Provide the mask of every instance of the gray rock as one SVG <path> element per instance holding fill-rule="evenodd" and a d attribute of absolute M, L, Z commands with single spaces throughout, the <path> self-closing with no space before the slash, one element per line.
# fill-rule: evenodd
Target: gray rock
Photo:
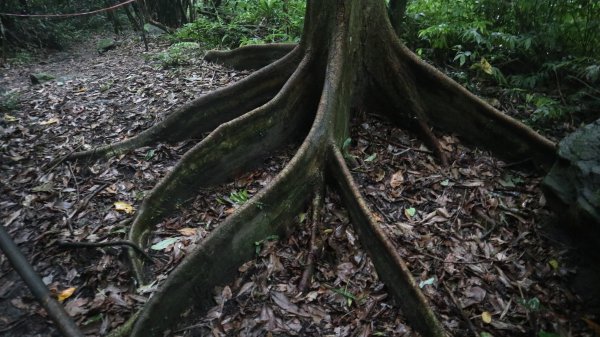
<path fill-rule="evenodd" d="M 103 38 L 98 41 L 96 45 L 96 50 L 97 48 L 98 53 L 103 53 L 108 51 L 109 50 L 116 48 L 118 44 L 117 43 L 114 39 L 108 38 Z"/>
<path fill-rule="evenodd" d="M 55 79 L 55 77 L 49 74 L 45 73 L 33 73 L 31 74 L 30 75 L 30 80 L 33 85 L 39 84 Z"/>
<path fill-rule="evenodd" d="M 565 138 L 559 143 L 558 152 L 558 159 L 544 180 L 542 186 L 551 206 L 564 223 L 568 224 L 570 230 L 585 240 L 589 240 L 594 245 L 600 244 L 600 119 L 579 129 Z M 596 251 L 600 252 L 596 245 Z"/>
<path fill-rule="evenodd" d="M 147 34 L 155 37 L 160 36 L 168 32 L 159 27 L 149 23 L 145 23 L 147 24 L 144 24 L 144 29 Z"/>

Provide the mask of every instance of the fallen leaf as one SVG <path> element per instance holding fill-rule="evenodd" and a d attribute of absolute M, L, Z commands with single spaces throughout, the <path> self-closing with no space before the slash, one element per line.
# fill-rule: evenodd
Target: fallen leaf
<path fill-rule="evenodd" d="M 58 118 L 54 117 L 48 120 L 37 123 L 40 125 L 44 125 L 42 126 L 58 123 L 60 120 Z"/>
<path fill-rule="evenodd" d="M 194 228 L 189 228 L 185 227 L 187 228 L 182 228 L 178 230 L 178 232 L 185 236 L 192 236 L 196 234 L 197 232 L 198 231 Z"/>
<path fill-rule="evenodd" d="M 462 306 L 463 309 L 471 305 L 479 303 L 483 301 L 486 295 L 486 291 L 482 288 L 477 286 L 471 286 L 473 287 L 469 287 L 465 290 L 465 294 L 467 298 L 463 301 Z"/>
<path fill-rule="evenodd" d="M 433 284 L 435 281 L 435 277 L 432 277 L 424 281 L 420 281 L 419 284 L 419 288 L 422 288 L 426 286 L 427 285 L 433 285 Z"/>
<path fill-rule="evenodd" d="M 19 120 L 17 118 L 13 116 L 8 114 L 4 114 L 4 118 L 3 116 L 5 122 L 15 122 Z"/>
<path fill-rule="evenodd" d="M 486 74 L 491 75 L 493 72 L 492 65 L 484 58 L 482 58 L 480 63 L 481 67 L 481 68 Z"/>
<path fill-rule="evenodd" d="M 402 173 L 403 172 L 399 171 L 395 173 L 394 173 L 391 178 L 390 181 L 390 186 L 395 189 L 402 185 L 403 181 L 404 183 L 404 178 Z"/>
<path fill-rule="evenodd" d="M 553 259 L 548 262 L 550 266 L 551 266 L 553 270 L 557 270 L 559 267 L 559 262 L 557 260 Z"/>
<path fill-rule="evenodd" d="M 52 192 L 54 187 L 54 184 L 51 182 L 47 182 L 43 184 L 32 188 L 32 191 L 35 192 Z"/>
<path fill-rule="evenodd" d="M 163 240 L 151 246 L 150 248 L 154 250 L 163 250 L 178 241 L 178 238 L 172 237 Z"/>
<path fill-rule="evenodd" d="M 121 211 L 126 213 L 129 214 L 133 213 L 134 209 L 132 205 L 125 202 L 119 201 L 114 203 L 114 206 L 117 211 Z"/>
<path fill-rule="evenodd" d="M 377 156 L 377 153 L 374 153 L 372 154 L 368 157 L 365 159 L 363 160 L 366 162 L 371 162 L 375 160 Z"/>
<path fill-rule="evenodd" d="M 72 295 L 76 289 L 75 287 L 71 287 L 64 290 L 58 294 L 57 299 L 61 304 L 63 302 Z"/>
<path fill-rule="evenodd" d="M 481 315 L 482 321 L 487 324 L 490 324 L 492 322 L 492 318 L 491 314 L 487 311 L 483 311 Z"/>
<path fill-rule="evenodd" d="M 301 311 L 297 305 L 291 302 L 285 294 L 280 292 L 272 292 L 271 294 L 271 298 L 275 304 L 276 304 L 282 309 L 293 314 L 294 314 L 306 317 L 307 315 L 305 312 Z"/>

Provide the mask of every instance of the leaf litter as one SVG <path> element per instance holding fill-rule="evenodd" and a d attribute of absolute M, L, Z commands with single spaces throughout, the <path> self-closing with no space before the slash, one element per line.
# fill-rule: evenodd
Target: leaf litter
<path fill-rule="evenodd" d="M 293 149 L 288 148 L 267 159 L 262 167 L 236 178 L 234 182 L 202 190 L 191 203 L 157 225 L 148 252 L 157 263 L 150 269 L 157 282 L 139 289 L 132 280 L 123 249 L 116 247 L 66 249 L 57 244 L 63 240 L 101 242 L 124 238 L 131 212 L 160 178 L 164 176 L 193 142 L 139 149 L 130 154 L 86 165 L 63 164 L 53 168 L 44 167 L 50 160 L 70 152 L 131 137 L 165 117 L 175 107 L 246 75 L 194 61 L 190 66 L 168 69 L 159 68 L 136 40 L 126 38 L 121 47 L 98 56 L 92 43 L 68 54 L 52 54 L 45 63 L 4 70 L 0 84 L 20 94 L 20 110 L 3 114 L 0 132 L 1 180 L 0 215 L 9 232 L 56 296 L 64 299 L 65 308 L 88 335 L 102 335 L 121 324 L 141 306 L 191 248 L 240 205 L 268 183 L 289 159 Z M 538 227 L 545 213 L 538 188 L 539 177 L 501 168 L 503 163 L 480 151 L 466 149 L 452 136 L 442 137 L 442 147 L 452 156 L 452 166 L 445 170 L 438 166 L 427 149 L 406 133 L 370 115 L 354 120 L 353 139 L 344 147 L 360 164 L 352 170 L 376 218 L 393 241 L 446 328 L 455 335 L 518 336 L 557 330 L 564 336 L 590 336 L 593 321 L 566 285 L 565 278 L 576 271 L 563 258 L 564 252 L 548 244 Z M 415 336 L 379 280 L 368 256 L 364 253 L 337 196 L 330 191 L 326 194 L 321 237 L 325 243 L 306 293 L 298 289 L 309 251 L 310 231 L 304 223 L 288 239 L 268 238 L 256 243 L 257 256 L 239 268 L 240 276 L 231 284 L 215 289 L 215 306 L 206 315 L 191 315 L 174 335 L 213 336 L 243 336 L 286 335 L 313 336 Z M 7 336 L 56 333 L 2 254 L 0 261 L 0 331 Z M 28 73 L 42 71 L 58 73 L 57 80 L 34 86 L 27 84 Z M 150 43 L 153 51 L 167 48 L 159 39 Z M 298 222 L 307 221 L 299 214 Z"/>
<path fill-rule="evenodd" d="M 124 37 L 124 46 L 100 55 L 94 52 L 94 40 L 68 53 L 53 54 L 40 63 L 3 70 L 0 85 L 17 92 L 20 98 L 19 108 L 0 121 L 0 217 L 10 234 L 47 285 L 65 304 L 66 309 L 88 335 L 102 335 L 119 325 L 146 301 L 153 289 L 138 290 L 132 280 L 124 251 L 121 247 L 83 248 L 63 248 L 60 242 L 104 242 L 125 238 L 130 215 L 153 185 L 171 169 L 193 142 L 139 149 L 128 155 L 84 165 L 64 163 L 55 167 L 45 167 L 51 160 L 74 151 L 115 141 L 138 133 L 166 116 L 170 111 L 197 96 L 242 78 L 247 74 L 228 70 L 196 60 L 188 67 L 164 69 L 152 61 L 151 53 L 142 52 L 142 45 L 133 38 Z M 177 234 L 177 248 L 166 247 L 159 252 L 149 251 L 159 262 L 154 273 L 161 280 L 184 255 L 186 248 L 202 237 L 227 215 L 216 205 L 216 197 L 230 192 L 236 183 L 204 190 L 192 207 L 203 207 L 206 211 L 200 216 L 193 212 L 183 212 L 177 220 L 168 219 L 159 226 L 155 239 L 168 234 Z M 56 334 L 55 328 L 47 321 L 45 313 L 33 299 L 2 253 L 0 254 L 0 331 L 5 336 L 42 335 Z M 281 158 L 275 155 L 265 162 L 266 169 L 251 172 L 244 178 L 249 190 L 273 177 Z M 57 80 L 33 86 L 28 83 L 28 73 L 40 71 L 56 74 Z M 150 49 L 156 51 L 166 47 L 161 40 L 153 40 Z M 209 225 L 198 229 L 200 221 L 206 221 Z"/>
<path fill-rule="evenodd" d="M 411 135 L 371 114 L 355 118 L 351 134 L 353 138 L 349 152 L 359 163 L 352 172 L 377 220 L 394 244 L 447 329 L 457 336 L 488 334 L 494 336 L 536 336 L 544 332 L 556 332 L 556 336 L 593 336 L 584 318 L 592 315 L 569 288 L 568 280 L 576 271 L 575 266 L 569 266 L 566 251 L 551 243 L 541 227 L 550 215 L 543 208 L 545 201 L 539 189 L 540 178 L 533 173 L 502 168 L 507 164 L 484 152 L 465 148 L 454 135 L 440 137 L 441 146 L 449 156 L 451 165 L 445 169 L 439 166 L 432 154 Z M 374 154 L 377 159 L 368 161 Z"/>

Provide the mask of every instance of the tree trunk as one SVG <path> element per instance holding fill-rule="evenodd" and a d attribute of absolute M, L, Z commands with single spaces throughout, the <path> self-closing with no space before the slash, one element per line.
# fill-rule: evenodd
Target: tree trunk
<path fill-rule="evenodd" d="M 404 20 L 407 4 L 408 0 L 389 0 L 389 15 L 390 21 L 396 34 L 399 35 L 401 34 L 401 25 Z"/>
<path fill-rule="evenodd" d="M 190 102 L 159 124 L 130 139 L 72 155 L 69 159 L 92 159 L 125 153 L 135 148 L 159 142 L 178 142 L 213 131 L 189 151 L 169 174 L 146 197 L 132 224 L 129 239 L 144 248 L 149 233 L 175 206 L 187 200 L 201 187 L 228 181 L 237 173 L 250 169 L 269 153 L 291 142 L 303 141 L 295 156 L 270 184 L 230 216 L 201 243 L 171 274 L 163 286 L 147 303 L 134 324 L 132 336 L 162 336 L 165 330 L 173 328 L 184 311 L 193 306 L 201 312 L 212 306 L 212 288 L 234 280 L 239 265 L 254 257 L 254 243 L 274 234 L 284 235 L 294 223 L 294 217 L 301 212 L 316 190 L 327 182 L 339 192 L 362 243 L 391 294 L 401 299 L 399 303 L 410 323 L 424 336 L 442 336 L 446 334 L 399 255 L 373 218 L 353 179 L 342 155 L 342 143 L 348 138 L 351 113 L 356 105 L 375 107 L 402 125 L 417 130 L 443 161 L 445 155 L 429 126 L 433 126 L 458 135 L 468 142 L 491 150 L 499 156 L 513 160 L 530 160 L 543 166 L 551 164 L 555 157 L 554 144 L 520 123 L 496 110 L 420 59 L 401 44 L 389 22 L 384 1 L 364 0 L 308 1 L 302 42 L 294 48 L 289 45 L 269 45 L 249 47 L 230 52 L 210 53 L 206 58 L 240 68 L 264 67 L 241 81 Z M 144 266 L 133 252 L 131 258 L 137 278 L 144 283 Z M 278 60 L 269 65 L 264 63 L 281 56 Z"/>

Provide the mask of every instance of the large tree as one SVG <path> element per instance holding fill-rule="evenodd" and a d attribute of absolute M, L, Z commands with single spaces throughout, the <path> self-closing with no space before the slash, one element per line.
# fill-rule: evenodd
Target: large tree
<path fill-rule="evenodd" d="M 498 111 L 420 59 L 401 44 L 389 22 L 384 0 L 308 0 L 302 43 L 296 46 L 284 45 L 251 46 L 227 52 L 209 53 L 208 59 L 239 68 L 262 68 L 241 81 L 196 99 L 173 113 L 164 121 L 130 139 L 72 155 L 69 159 L 92 159 L 125 153 L 135 148 L 161 142 L 177 142 L 210 133 L 187 153 L 166 177 L 147 195 L 132 223 L 128 239 L 143 247 L 154 226 L 178 205 L 189 199 L 201 187 L 225 182 L 241 172 L 250 169 L 269 153 L 290 143 L 301 140 L 301 144 L 292 159 L 271 183 L 217 227 L 170 275 L 162 287 L 143 308 L 134 325 L 132 336 L 158 336 L 175 324 L 182 313 L 193 306 L 202 311 L 211 305 L 213 287 L 234 280 L 239 265 L 253 257 L 254 243 L 274 234 L 282 235 L 295 223 L 294 219 L 312 199 L 317 209 L 324 185 L 328 184 L 339 191 L 364 248 L 368 251 L 380 277 L 393 295 L 397 296 L 409 322 L 425 336 L 441 336 L 445 333 L 402 260 L 374 220 L 351 175 L 342 152 L 342 145 L 349 136 L 350 117 L 357 108 L 381 112 L 404 127 L 415 130 L 432 149 L 443 164 L 447 160 L 431 127 L 457 134 L 467 142 L 493 151 L 496 155 L 516 161 L 530 160 L 543 166 L 553 163 L 555 156 L 554 144 L 519 122 Z M 130 255 L 137 278 L 144 281 L 144 262 L 132 251 Z"/>

